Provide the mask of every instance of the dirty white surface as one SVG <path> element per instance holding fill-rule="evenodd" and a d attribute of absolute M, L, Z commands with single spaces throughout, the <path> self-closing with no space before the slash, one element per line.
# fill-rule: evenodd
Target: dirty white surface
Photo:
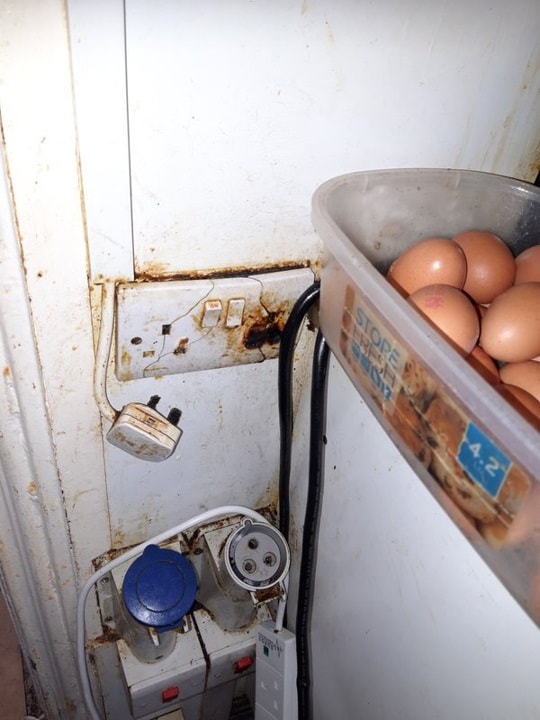
<path fill-rule="evenodd" d="M 318 0 L 292 3 L 287 0 L 190 3 L 167 0 L 132 0 L 126 4 L 126 34 L 124 39 L 119 0 L 94 2 L 69 1 L 72 32 L 83 173 L 89 221 L 93 278 L 117 272 L 127 280 L 131 273 L 158 275 L 192 270 L 266 265 L 317 256 L 318 243 L 306 213 L 306 200 L 323 180 L 345 172 L 386 167 L 456 167 L 482 169 L 534 180 L 538 155 L 538 119 L 534 109 L 538 87 L 538 8 L 535 0 L 504 3 L 416 0 L 410 3 L 388 0 L 384 3 Z M 131 168 L 133 249 L 127 249 L 128 220 L 125 181 Z M 127 63 L 127 88 L 121 84 L 124 41 Z M 129 158 L 124 147 L 129 125 Z"/>
<path fill-rule="evenodd" d="M 276 363 L 212 370 L 188 381 L 172 376 L 111 385 L 112 402 L 145 401 L 155 392 L 184 411 L 179 455 L 159 466 L 138 462 L 104 443 L 92 391 L 93 343 L 88 278 L 134 280 L 135 272 L 174 273 L 317 258 L 320 248 L 309 219 L 311 193 L 324 179 L 350 170 L 417 165 L 460 166 L 533 178 L 537 151 L 538 16 L 536 0 L 507 3 L 471 2 L 357 3 L 351 1 L 198 3 L 132 0 L 126 4 L 129 92 L 127 96 L 122 0 L 70 1 L 57 0 L 2 3 L 0 13 L 1 109 L 18 231 L 2 260 L 2 418 L 0 533 L 2 567 L 31 656 L 48 697 L 50 719 L 83 720 L 73 657 L 74 612 L 78 584 L 90 573 L 90 559 L 112 547 L 138 541 L 198 511 L 227 501 L 256 505 L 275 499 L 277 472 Z M 489 624 L 479 635 L 491 656 L 501 651 Z M 307 386 L 308 351 L 300 353 L 296 389 Z M 386 585 L 388 599 L 399 594 L 401 562 Z M 352 648 L 351 655 L 335 656 L 335 672 L 356 666 Z M 391 550 L 383 534 L 371 541 L 371 551 L 383 555 Z M 384 691 L 396 669 L 379 658 Z M 338 518 L 347 491 L 325 510 Z M 300 454 L 304 447 L 305 423 L 294 428 Z M 470 596 L 455 600 L 459 613 L 469 614 Z M 423 704 L 419 693 L 416 717 L 433 717 Z M 345 617 L 347 594 L 331 611 Z M 355 465 L 343 484 L 355 484 Z M 380 505 L 375 497 L 370 511 L 374 517 Z M 387 476 L 378 464 L 379 482 Z M 336 625 L 336 638 L 346 630 Z"/>
<path fill-rule="evenodd" d="M 326 474 L 319 539 L 315 597 L 312 622 L 313 702 L 315 720 L 360 717 L 372 720 L 421 720 L 466 718 L 470 720 L 534 720 L 540 715 L 540 632 L 473 549 L 404 460 L 367 408 L 339 364 L 333 359 L 329 379 L 327 438 L 325 461 Z M 305 488 L 300 481 L 295 483 L 294 512 L 298 524 L 303 518 Z M 296 466 L 297 477 L 303 477 L 307 471 L 304 456 Z M 308 409 L 303 403 L 299 421 L 304 424 Z"/>
<path fill-rule="evenodd" d="M 496 168 L 498 172 L 527 173 L 528 153 L 537 146 L 536 121 L 530 114 L 534 100 L 529 83 L 538 87 L 537 4 L 529 1 L 513 6 L 483 2 L 444 2 L 386 0 L 385 4 L 343 1 L 194 3 L 165 0 L 135 0 L 127 3 L 127 53 L 135 260 L 136 272 L 162 273 L 184 267 L 208 267 L 208 249 L 212 247 L 212 267 L 234 266 L 240 258 L 261 264 L 314 256 L 313 228 L 306 222 L 305 201 L 321 181 L 341 172 L 385 166 L 406 167 L 422 165 Z M 521 140 L 531 138 L 525 153 Z"/>

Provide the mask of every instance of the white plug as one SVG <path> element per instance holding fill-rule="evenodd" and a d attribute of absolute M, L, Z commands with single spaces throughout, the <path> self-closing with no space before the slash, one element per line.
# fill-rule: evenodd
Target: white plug
<path fill-rule="evenodd" d="M 182 435 L 182 430 L 176 426 L 182 413 L 176 408 L 172 408 L 167 419 L 156 410 L 156 406 L 160 399 L 159 396 L 153 396 L 147 405 L 139 403 L 128 403 L 119 412 L 111 405 L 107 393 L 107 371 L 110 359 L 115 309 L 115 282 L 109 281 L 103 284 L 100 328 L 94 374 L 94 390 L 97 404 L 102 416 L 111 422 L 112 426 L 106 436 L 109 442 L 137 458 L 156 462 L 164 460 L 172 455 Z"/>
<path fill-rule="evenodd" d="M 155 409 L 160 398 L 154 395 L 147 405 L 139 403 L 130 403 L 123 407 L 106 436 L 109 442 L 119 448 L 140 459 L 156 462 L 164 460 L 172 455 L 182 435 L 182 430 L 176 425 L 180 418 L 181 412 L 174 407 L 166 418 Z"/>

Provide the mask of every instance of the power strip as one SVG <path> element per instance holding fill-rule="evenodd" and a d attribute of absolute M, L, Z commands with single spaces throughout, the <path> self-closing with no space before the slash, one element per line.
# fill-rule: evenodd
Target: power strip
<path fill-rule="evenodd" d="M 261 623 L 257 626 L 256 645 L 256 667 L 255 720 L 297 720 L 298 714 L 296 681 L 297 677 L 296 639 L 294 634 L 284 628 L 276 633 L 274 629 L 275 625 L 273 621 L 269 620 Z"/>

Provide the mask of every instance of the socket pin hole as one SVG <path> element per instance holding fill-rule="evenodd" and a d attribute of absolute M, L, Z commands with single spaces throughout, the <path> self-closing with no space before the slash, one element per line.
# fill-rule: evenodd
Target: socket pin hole
<path fill-rule="evenodd" d="M 142 338 L 137 336 L 131 339 L 131 344 L 136 345 L 138 345 L 142 343 Z"/>
<path fill-rule="evenodd" d="M 256 564 L 253 560 L 249 559 L 246 559 L 243 564 L 243 569 L 247 574 L 251 574 L 255 573 L 257 568 Z"/>
<path fill-rule="evenodd" d="M 265 554 L 263 558 L 263 562 L 266 566 L 270 567 L 275 565 L 277 561 L 277 560 L 276 556 L 272 553 L 271 554 L 270 552 Z"/>
<path fill-rule="evenodd" d="M 254 538 L 253 538 L 249 540 L 247 544 L 250 549 L 256 549 L 258 546 L 258 540 Z"/>

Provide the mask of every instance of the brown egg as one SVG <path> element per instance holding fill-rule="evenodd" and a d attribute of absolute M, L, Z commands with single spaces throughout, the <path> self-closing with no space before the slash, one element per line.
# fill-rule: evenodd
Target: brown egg
<path fill-rule="evenodd" d="M 511 251 L 501 239 L 492 233 L 474 230 L 470 230 L 454 236 L 453 240 L 459 244 L 465 254 L 467 263 L 467 274 L 462 290 L 480 304 L 490 303 L 495 297 L 513 284 L 516 271 L 515 262 Z"/>
<path fill-rule="evenodd" d="M 534 358 L 540 353 L 540 282 L 538 283 L 525 283 L 511 287 L 493 300 L 483 318 L 481 326 L 480 345 L 491 357 L 504 362 L 520 362 Z"/>
<path fill-rule="evenodd" d="M 510 363 L 503 366 L 500 370 L 500 378 L 503 383 L 516 386 L 526 391 L 540 402 L 540 363 L 531 361 L 516 363 Z"/>
<path fill-rule="evenodd" d="M 516 270 L 515 284 L 520 284 L 526 282 L 540 282 L 540 245 L 535 245 L 522 252 L 515 258 Z"/>
<path fill-rule="evenodd" d="M 490 356 L 477 344 L 467 358 L 468 363 L 478 372 L 483 376 L 486 381 L 493 385 L 499 384 L 499 371 L 497 366 Z"/>
<path fill-rule="evenodd" d="M 466 264 L 465 257 L 460 247 L 451 240 L 444 238 L 427 238 L 406 249 L 391 265 L 387 274 L 387 279 L 402 295 L 407 296 L 422 287 L 435 284 L 445 284 L 461 288 L 465 280 L 466 272 Z"/>
<path fill-rule="evenodd" d="M 419 310 L 422 315 L 463 355 L 468 355 L 476 344 L 478 338 L 480 326 L 476 308 L 464 293 L 452 286 L 441 284 L 437 284 L 421 288 L 409 296 L 408 301 Z"/>
<path fill-rule="evenodd" d="M 494 388 L 529 422 L 538 430 L 540 430 L 540 401 L 528 392 L 522 388 L 514 385 L 501 383 Z"/>
<path fill-rule="evenodd" d="M 486 313 L 489 306 L 490 305 L 487 305 L 475 304 L 480 320 L 484 317 Z"/>

